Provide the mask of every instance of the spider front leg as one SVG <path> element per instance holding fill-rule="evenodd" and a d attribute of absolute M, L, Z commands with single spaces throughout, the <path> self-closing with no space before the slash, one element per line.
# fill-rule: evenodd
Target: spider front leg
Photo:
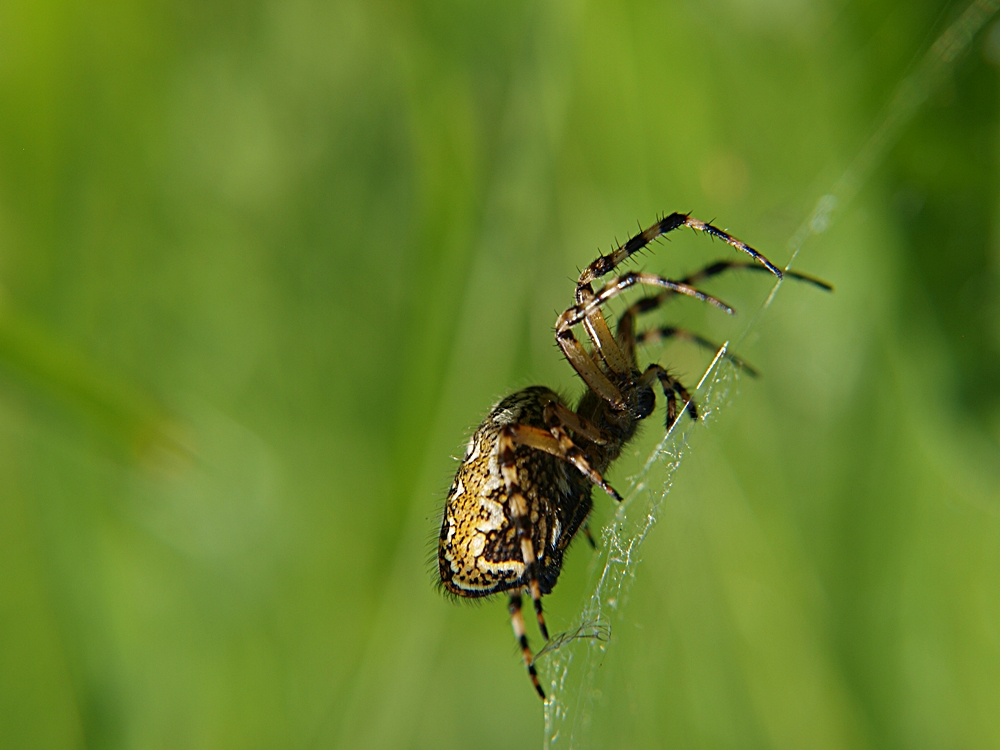
<path fill-rule="evenodd" d="M 594 359 L 584 349 L 573 333 L 572 328 L 584 322 L 589 333 L 595 320 L 600 319 L 600 323 L 606 327 L 599 308 L 635 284 L 659 287 L 712 304 L 730 314 L 734 314 L 733 309 L 718 299 L 683 283 L 670 280 L 653 274 L 630 272 L 608 284 L 595 294 L 591 291 L 583 295 L 585 300 L 564 311 L 556 321 L 556 340 L 567 359 L 584 381 L 597 396 L 617 410 L 624 409 L 624 400 L 620 390 L 613 384 Z M 601 347 L 599 340 L 593 337 L 595 347 Z M 624 356 L 613 340 L 620 357 Z"/>
<path fill-rule="evenodd" d="M 593 309 L 583 320 L 584 329 L 594 345 L 594 351 L 598 353 L 612 372 L 619 374 L 629 373 L 635 365 L 634 356 L 624 350 L 611 332 L 609 327 L 600 309 Z M 590 282 L 578 284 L 575 297 L 578 305 L 587 305 L 595 299 L 595 292 Z"/>
<path fill-rule="evenodd" d="M 588 354 L 572 331 L 572 326 L 582 321 L 584 316 L 575 317 L 573 322 L 567 322 L 566 317 L 578 309 L 577 305 L 562 314 L 556 323 L 556 340 L 558 345 L 570 364 L 585 383 L 600 399 L 609 404 L 616 410 L 624 408 L 624 399 L 621 392 L 601 369 L 597 362 Z"/>
<path fill-rule="evenodd" d="M 673 213 L 629 239 L 626 243 L 607 256 L 603 255 L 590 264 L 580 275 L 578 285 L 588 284 L 609 273 L 631 256 L 659 237 L 684 226 L 722 240 L 734 248 L 743 252 L 750 256 L 778 279 L 782 279 L 782 272 L 765 257 L 754 249 L 728 233 L 708 223 L 702 222 L 689 214 Z"/>
<path fill-rule="evenodd" d="M 644 297 L 636 301 L 623 313 L 618 322 L 617 337 L 620 341 L 625 332 L 634 330 L 635 318 L 640 314 L 657 309 L 675 296 L 676 291 L 665 289 L 657 294 Z M 765 272 L 769 269 L 752 262 L 740 261 L 719 260 L 708 265 L 696 272 L 680 279 L 679 283 L 689 286 L 731 270 L 747 270 L 755 272 Z M 793 279 L 809 283 L 827 291 L 833 291 L 832 285 L 813 276 L 793 271 L 785 271 L 784 276 Z"/>
<path fill-rule="evenodd" d="M 701 280 L 713 277 L 729 270 L 747 270 L 755 272 L 765 272 L 769 270 L 753 262 L 741 261 L 718 260 L 708 265 L 699 271 L 684 278 L 683 283 L 694 284 Z M 781 276 L 806 282 L 826 291 L 833 291 L 833 287 L 830 283 L 811 275 L 789 270 L 785 270 Z"/>
<path fill-rule="evenodd" d="M 655 343 L 665 338 L 678 338 L 692 342 L 703 348 L 718 351 L 720 347 L 707 339 L 681 328 L 669 326 L 646 330 L 640 334 L 636 334 L 636 320 L 639 315 L 657 309 L 676 296 L 677 292 L 667 287 L 657 294 L 645 296 L 637 300 L 628 307 L 618 320 L 615 339 L 623 353 L 630 358 L 634 358 L 636 344 Z M 689 286 L 732 270 L 747 270 L 755 272 L 768 272 L 767 268 L 754 262 L 719 260 L 707 265 L 698 271 L 683 278 L 678 283 Z M 793 271 L 784 271 L 784 277 L 809 283 L 826 291 L 833 291 L 832 285 L 816 277 Z M 726 358 L 753 376 L 758 374 L 754 369 L 736 356 L 727 353 Z"/>
<path fill-rule="evenodd" d="M 619 277 L 606 285 L 587 302 L 578 304 L 566 310 L 556 321 L 557 340 L 562 347 L 563 338 L 572 338 L 571 331 L 572 327 L 582 322 L 597 311 L 610 300 L 618 296 L 631 287 L 637 285 L 660 287 L 670 292 L 691 297 L 710 304 L 731 315 L 736 314 L 732 308 L 720 300 L 684 283 L 671 280 L 650 273 L 630 272 Z M 564 335 L 570 333 L 570 337 Z"/>
<path fill-rule="evenodd" d="M 591 442 L 602 446 L 608 442 L 608 437 L 598 428 L 559 402 L 550 402 L 546 407 L 543 418 L 555 437 L 560 437 L 560 433 L 565 434 L 562 425 L 568 427 Z M 588 523 L 584 522 L 581 529 L 592 549 L 598 548 Z M 621 501 L 621 496 L 609 486 L 604 485 L 602 480 L 601 486 L 615 499 Z"/>

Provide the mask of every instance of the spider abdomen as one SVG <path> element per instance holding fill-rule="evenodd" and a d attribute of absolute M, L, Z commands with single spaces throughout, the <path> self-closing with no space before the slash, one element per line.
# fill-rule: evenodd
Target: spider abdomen
<path fill-rule="evenodd" d="M 516 424 L 545 429 L 544 408 L 551 403 L 562 403 L 557 394 L 545 387 L 532 387 L 512 394 L 495 405 L 470 440 L 447 497 L 438 545 L 438 569 L 441 582 L 446 590 L 461 597 L 481 597 L 526 586 L 528 579 L 515 519 L 501 470 L 501 434 L 506 426 Z M 525 445 L 517 445 L 513 452 L 514 466 L 526 506 L 529 534 L 537 559 L 536 568 L 538 583 L 543 594 L 549 593 L 558 578 L 564 551 L 591 510 L 591 484 L 573 466 L 557 457 Z"/>

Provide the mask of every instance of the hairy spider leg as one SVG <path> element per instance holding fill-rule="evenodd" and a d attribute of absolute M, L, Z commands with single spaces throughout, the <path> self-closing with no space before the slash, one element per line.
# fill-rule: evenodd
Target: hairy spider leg
<path fill-rule="evenodd" d="M 548 635 L 541 612 L 541 595 L 537 577 L 537 556 L 530 533 L 527 502 L 519 483 L 514 449 L 516 440 L 515 436 L 520 434 L 523 440 L 540 439 L 536 432 L 532 438 L 524 425 L 506 425 L 500 433 L 499 442 L 499 462 L 502 476 L 506 486 L 508 508 L 515 526 L 530 594 L 535 603 L 535 607 L 543 637 L 548 641 Z M 551 439 L 549 435 L 539 428 L 534 429 Z"/>
<path fill-rule="evenodd" d="M 599 445 L 607 445 L 611 439 L 608 434 L 560 402 L 552 400 L 546 405 L 542 416 L 547 425 L 552 418 L 558 419 L 561 424 L 570 429 L 590 442 Z"/>
<path fill-rule="evenodd" d="M 582 450 L 573 441 L 562 424 L 559 414 L 554 410 L 545 409 L 544 417 L 551 436 L 556 439 L 561 454 L 556 454 L 573 465 L 594 484 L 600 487 L 616 501 L 621 502 L 622 498 L 603 478 L 600 473 L 592 468 Z M 588 425 L 585 420 L 574 413 L 575 420 Z M 597 428 L 590 425 L 591 430 L 597 430 Z"/>
<path fill-rule="evenodd" d="M 630 272 L 605 285 L 597 294 L 591 290 L 586 296 L 591 297 L 585 302 L 577 304 L 563 312 L 556 321 L 556 340 L 570 363 L 591 389 L 601 398 L 617 410 L 624 408 L 624 402 L 620 390 L 614 385 L 592 357 L 588 355 L 572 332 L 574 326 L 587 320 L 593 320 L 594 316 L 606 302 L 622 293 L 626 289 L 636 284 L 660 287 L 707 302 L 731 314 L 733 310 L 723 302 L 688 285 L 648 273 Z M 612 337 L 611 344 L 621 353 Z M 599 346 L 598 340 L 593 339 L 595 347 Z M 606 327 L 602 317 L 601 322 Z"/>
<path fill-rule="evenodd" d="M 692 284 L 730 270 L 748 270 L 756 272 L 767 272 L 765 268 L 753 262 L 741 261 L 730 261 L 722 259 L 714 262 L 681 280 L 685 283 Z M 782 278 L 790 278 L 809 283 L 826 291 L 833 291 L 833 285 L 817 277 L 795 271 L 785 270 Z"/>
<path fill-rule="evenodd" d="M 631 356 L 622 350 L 613 336 L 601 310 L 593 309 L 582 321 L 585 331 L 593 343 L 595 353 L 600 356 L 611 371 L 618 374 L 629 374 L 636 366 L 633 352 Z M 596 296 L 591 283 L 577 285 L 576 300 L 578 305 L 586 305 L 592 302 Z"/>
<path fill-rule="evenodd" d="M 620 390 L 601 369 L 595 359 L 588 354 L 571 329 L 582 317 L 578 317 L 574 323 L 567 323 L 564 319 L 576 310 L 575 306 L 564 312 L 556 322 L 556 341 L 567 360 L 588 387 L 592 391 L 602 400 L 617 410 L 624 409 L 624 400 Z"/>
<path fill-rule="evenodd" d="M 640 285 L 661 287 L 675 294 L 689 296 L 712 305 L 731 315 L 735 312 L 731 307 L 717 298 L 701 291 L 685 283 L 672 280 L 653 274 L 641 272 L 628 272 L 605 285 L 589 302 L 576 305 L 568 310 L 568 321 L 572 326 L 632 286 Z"/>
<path fill-rule="evenodd" d="M 720 347 L 706 339 L 676 327 L 664 327 L 645 332 L 637 336 L 635 332 L 636 316 L 657 309 L 675 296 L 676 292 L 667 288 L 655 295 L 651 295 L 640 298 L 627 308 L 618 321 L 616 331 L 616 340 L 619 346 L 627 356 L 634 357 L 634 347 L 636 343 L 654 343 L 664 338 L 673 337 L 685 339 L 705 348 L 717 351 Z M 719 260 L 713 262 L 696 272 L 681 279 L 680 283 L 692 285 L 730 270 L 748 270 L 758 272 L 768 272 L 766 268 L 754 262 Z M 833 286 L 819 278 L 793 271 L 785 271 L 783 276 L 812 284 L 826 291 L 833 291 Z M 727 354 L 727 358 L 755 377 L 758 373 L 752 367 L 735 356 Z"/>
<path fill-rule="evenodd" d="M 619 318 L 616 327 L 616 338 L 623 351 L 630 352 L 633 357 L 636 344 L 639 343 L 636 333 L 636 322 L 638 315 L 655 310 L 676 296 L 676 292 L 670 289 L 665 289 L 654 295 L 647 295 L 637 300 L 626 309 Z M 691 277 L 683 279 L 680 283 L 691 284 L 691 278 L 700 278 L 701 271 Z M 653 343 L 651 340 L 645 343 Z"/>
<path fill-rule="evenodd" d="M 602 255 L 581 272 L 577 282 L 576 301 L 578 306 L 590 306 L 595 297 L 592 282 L 613 271 L 616 267 L 657 238 L 684 226 L 720 239 L 735 248 L 749 255 L 766 270 L 781 280 L 782 272 L 760 253 L 728 233 L 708 223 L 703 222 L 687 214 L 672 213 L 628 240 L 609 255 Z M 619 343 L 611 333 L 603 314 L 598 307 L 588 307 L 588 315 L 581 321 L 596 350 L 612 372 L 622 374 L 630 372 L 636 365 L 634 347 L 629 351 L 623 351 Z M 582 349 L 572 336 L 557 335 L 557 340 L 570 362 L 592 390 L 617 409 L 622 408 L 621 394 L 596 365 L 590 366 L 581 356 Z"/>
<path fill-rule="evenodd" d="M 698 271 L 679 280 L 681 284 L 692 285 L 730 270 L 747 270 L 766 273 L 767 269 L 753 262 L 719 260 L 709 264 Z M 640 314 L 651 311 L 661 306 L 674 297 L 676 293 L 669 289 L 665 289 L 659 293 L 641 298 L 628 307 L 619 319 L 617 331 L 620 339 L 623 326 L 633 325 L 635 317 Z M 785 271 L 784 276 L 812 284 L 826 291 L 833 291 L 833 286 L 819 278 L 793 271 Z"/>
<path fill-rule="evenodd" d="M 677 418 L 678 411 L 675 397 L 679 395 L 684 403 L 681 408 L 682 410 L 686 407 L 690 416 L 694 420 L 698 419 L 697 406 L 682 383 L 661 366 L 654 363 L 645 370 L 639 382 L 644 385 L 650 385 L 654 379 L 659 381 L 665 397 L 667 406 L 666 429 L 670 430 Z"/>
<path fill-rule="evenodd" d="M 523 658 L 530 678 L 537 692 L 544 702 L 546 696 L 540 685 L 536 669 L 533 662 L 533 657 L 528 643 L 525 625 L 522 613 L 522 598 L 520 593 L 512 593 L 509 599 L 509 610 L 511 617 L 512 627 L 517 641 L 521 649 Z"/>
<path fill-rule="evenodd" d="M 556 411 L 545 410 L 548 431 L 538 427 L 518 423 L 505 425 L 501 432 L 501 471 L 504 465 L 503 453 L 507 440 L 512 447 L 519 444 L 550 454 L 571 464 L 585 477 L 616 500 L 621 501 L 621 497 L 603 478 L 599 472 L 592 468 L 584 453 L 572 440 L 561 423 Z M 589 425 L 590 430 L 599 431 L 580 417 L 574 414 L 580 422 Z M 508 487 L 508 494 L 514 490 Z"/>
<path fill-rule="evenodd" d="M 590 442 L 599 445 L 605 445 L 610 441 L 610 437 L 601 430 L 560 402 L 552 401 L 547 404 L 543 413 L 543 418 L 546 424 L 551 426 L 556 420 Z M 585 522 L 581 528 L 591 548 L 596 550 L 597 546 L 590 528 L 589 523 Z M 619 500 L 620 496 L 615 492 L 612 496 Z"/>
<path fill-rule="evenodd" d="M 583 452 L 572 440 L 560 422 L 556 410 L 547 408 L 545 412 L 548 431 L 541 428 L 523 424 L 511 424 L 503 427 L 500 438 L 500 464 L 506 487 L 510 511 L 517 530 L 527 582 L 540 630 L 546 641 L 549 637 L 542 606 L 540 587 L 538 583 L 537 556 L 530 534 L 527 504 L 517 478 L 514 447 L 519 444 L 548 453 L 571 464 L 594 484 L 600 487 L 619 503 L 623 499 L 589 463 Z M 601 432 L 574 414 L 583 429 L 593 433 Z"/>
<path fill-rule="evenodd" d="M 634 342 L 639 345 L 654 344 L 670 338 L 674 338 L 687 341 L 709 351 L 718 352 L 722 346 L 685 329 L 673 326 L 665 326 L 656 328 L 646 329 L 634 338 Z M 726 352 L 724 356 L 728 360 L 745 371 L 752 377 L 758 377 L 759 373 L 756 369 L 737 356 Z"/>
<path fill-rule="evenodd" d="M 688 214 L 672 213 L 633 237 L 610 254 L 601 256 L 589 265 L 581 274 L 578 280 L 578 286 L 588 284 L 613 271 L 616 267 L 657 238 L 683 226 L 717 237 L 733 247 L 748 254 L 777 278 L 782 278 L 782 272 L 760 253 L 728 233 L 712 225 L 698 220 Z"/>
<path fill-rule="evenodd" d="M 621 336 L 623 327 L 634 327 L 635 318 L 640 314 L 654 310 L 663 305 L 675 296 L 676 292 L 670 289 L 665 289 L 655 295 L 651 295 L 640 298 L 627 308 L 618 321 L 618 335 Z M 741 269 L 761 272 L 767 270 L 753 262 L 719 260 L 708 265 L 696 272 L 680 279 L 679 283 L 691 285 L 720 274 L 729 270 L 737 270 Z M 827 291 L 833 291 L 833 286 L 827 282 L 812 276 L 792 271 L 786 271 L 784 276 L 809 283 Z"/>

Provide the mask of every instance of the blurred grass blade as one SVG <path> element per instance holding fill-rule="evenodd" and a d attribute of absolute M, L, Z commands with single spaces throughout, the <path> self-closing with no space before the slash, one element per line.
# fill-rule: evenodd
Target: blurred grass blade
<path fill-rule="evenodd" d="M 0 367 L 28 388 L 97 427 L 100 433 L 118 446 L 123 447 L 136 459 L 145 462 L 151 460 L 158 461 L 167 456 L 181 457 L 191 453 L 182 439 L 180 427 L 155 398 L 139 386 L 113 373 L 48 331 L 43 326 L 17 310 L 7 301 L 0 299 Z"/>

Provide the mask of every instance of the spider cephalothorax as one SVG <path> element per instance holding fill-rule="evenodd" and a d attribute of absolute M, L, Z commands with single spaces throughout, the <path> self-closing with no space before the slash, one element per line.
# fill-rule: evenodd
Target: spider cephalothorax
<path fill-rule="evenodd" d="M 555 322 L 556 342 L 587 387 L 574 411 L 555 392 L 540 386 L 523 389 L 499 401 L 472 436 L 447 497 L 438 548 L 438 573 L 445 590 L 461 597 L 481 597 L 507 591 L 513 628 L 534 686 L 541 697 L 545 697 L 537 677 L 521 611 L 521 591 L 529 591 L 543 638 L 549 639 L 540 599 L 556 585 L 566 548 L 585 523 L 592 507 L 591 490 L 595 484 L 619 502 L 621 497 L 602 476 L 655 406 L 655 388 L 662 390 L 666 403 L 665 423 L 668 431 L 684 408 L 696 420 L 698 412 L 683 384 L 657 363 L 640 370 L 636 352 L 637 345 L 671 337 L 682 338 L 715 350 L 716 345 L 679 327 L 658 327 L 635 333 L 636 317 L 678 294 L 693 297 L 733 314 L 731 307 L 691 286 L 699 281 L 734 268 L 766 271 L 781 279 L 783 273 L 753 249 L 722 230 L 683 214 L 673 213 L 637 235 L 610 254 L 601 256 L 580 273 L 574 303 Z M 678 282 L 648 273 L 628 272 L 596 291 L 592 284 L 655 239 L 682 226 L 707 233 L 750 255 L 753 261 L 719 261 Z M 639 299 L 622 314 L 613 335 L 600 308 L 635 284 L 660 288 L 659 293 Z M 589 353 L 573 334 L 573 327 L 582 324 L 593 345 Z M 787 275 L 830 289 L 826 282 L 788 271 Z"/>

